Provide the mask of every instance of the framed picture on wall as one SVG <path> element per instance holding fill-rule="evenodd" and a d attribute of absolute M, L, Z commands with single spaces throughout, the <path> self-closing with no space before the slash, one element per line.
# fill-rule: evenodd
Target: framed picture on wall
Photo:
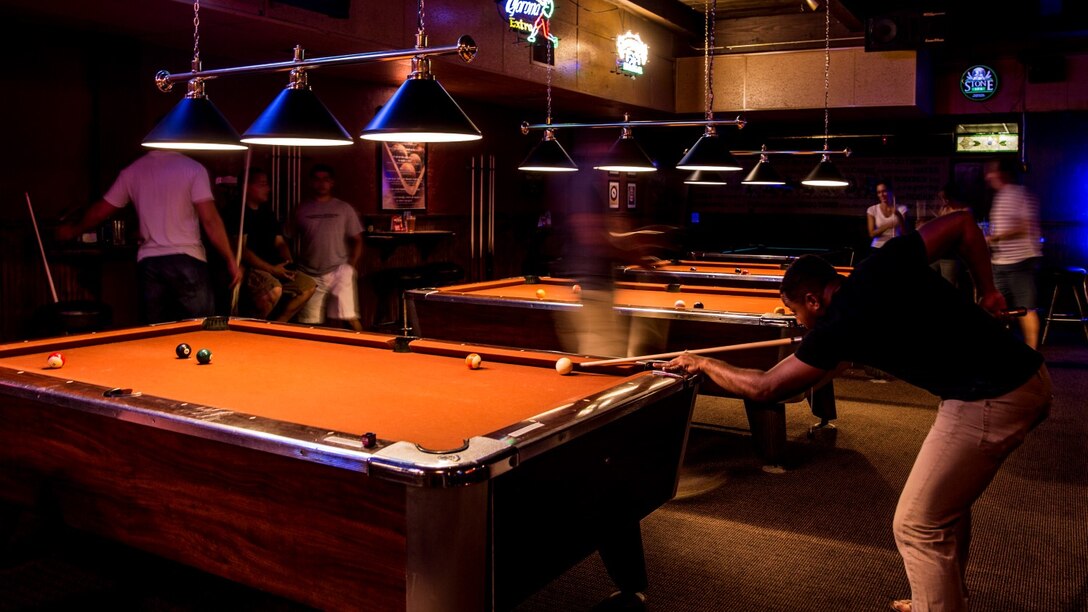
<path fill-rule="evenodd" d="M 614 209 L 618 209 L 620 206 L 620 181 L 608 181 L 608 192 L 609 208 Z"/>
<path fill-rule="evenodd" d="M 379 142 L 381 203 L 382 210 L 426 210 L 426 187 L 427 149 L 425 144 L 409 142 Z"/>
<path fill-rule="evenodd" d="M 636 208 L 637 192 L 637 183 L 627 183 L 627 208 L 632 209 Z"/>

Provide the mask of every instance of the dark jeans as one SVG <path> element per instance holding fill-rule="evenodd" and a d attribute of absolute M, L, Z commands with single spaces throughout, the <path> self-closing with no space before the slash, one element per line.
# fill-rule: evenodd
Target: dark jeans
<path fill-rule="evenodd" d="M 142 313 L 146 322 L 154 323 L 209 316 L 213 314 L 214 306 L 207 264 L 188 255 L 179 254 L 144 258 L 138 264 L 139 279 L 142 298 Z"/>

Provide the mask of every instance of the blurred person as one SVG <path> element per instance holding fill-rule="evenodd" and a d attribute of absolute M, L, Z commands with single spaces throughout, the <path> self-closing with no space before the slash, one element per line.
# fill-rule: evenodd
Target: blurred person
<path fill-rule="evenodd" d="M 1036 278 L 1042 256 L 1042 248 L 1038 201 L 1027 188 L 1017 183 L 1019 164 L 1014 158 L 1002 158 L 988 162 L 985 175 L 988 185 L 995 191 L 990 212 L 990 231 L 988 237 L 996 285 L 1012 308 L 1028 308 L 1027 315 L 1020 318 L 1019 325 L 1025 342 L 1034 349 L 1038 346 L 1040 320 L 1037 311 L 1037 293 Z"/>
<path fill-rule="evenodd" d="M 222 256 L 231 288 L 240 283 L 241 275 L 214 200 L 207 170 L 197 161 L 174 151 L 154 150 L 145 154 L 123 170 L 103 197 L 90 206 L 79 221 L 57 228 L 57 239 L 69 240 L 96 226 L 130 203 L 134 205 L 139 223 L 139 240 L 137 263 L 142 315 L 146 322 L 153 323 L 214 315 L 214 300 L 201 229 L 215 250 Z"/>
<path fill-rule="evenodd" d="M 896 204 L 894 192 L 890 181 L 884 180 L 876 184 L 876 193 L 879 201 L 866 210 L 869 237 L 872 239 L 870 245 L 874 249 L 882 247 L 887 241 L 894 237 L 899 236 L 909 230 L 907 218 L 908 210 L 906 206 Z"/>
<path fill-rule="evenodd" d="M 314 198 L 300 205 L 294 216 L 294 232 L 300 240 L 298 267 L 316 282 L 315 292 L 298 313 L 298 322 L 309 324 L 323 324 L 327 318 L 338 320 L 355 331 L 362 331 L 357 304 L 357 277 L 356 266 L 361 258 L 363 249 L 362 228 L 358 214 L 350 204 L 333 196 L 336 175 L 329 165 L 317 164 L 311 170 L 310 175 Z"/>
<path fill-rule="evenodd" d="M 316 289 L 316 282 L 304 273 L 297 271 L 281 225 L 267 205 L 271 189 L 267 173 L 258 168 L 251 168 L 249 172 L 243 233 L 245 237 L 242 258 L 245 269 L 241 310 L 243 314 L 261 319 L 272 319 L 283 322 L 290 321 L 314 294 Z M 233 233 L 237 234 L 237 216 L 233 220 Z"/>

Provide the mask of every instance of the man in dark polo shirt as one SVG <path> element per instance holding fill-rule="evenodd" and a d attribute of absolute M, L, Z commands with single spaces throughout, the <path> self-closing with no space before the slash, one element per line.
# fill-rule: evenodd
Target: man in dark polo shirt
<path fill-rule="evenodd" d="M 849 362 L 875 367 L 941 397 L 936 420 L 924 442 L 900 497 L 892 529 L 911 585 L 912 599 L 890 602 L 893 609 L 910 612 L 967 610 L 968 593 L 964 581 L 970 536 L 970 509 L 991 481 L 1005 459 L 1047 415 L 1051 398 L 1050 381 L 1041 355 L 1013 337 L 995 316 L 1007 306 L 995 287 L 985 239 L 968 212 L 957 212 L 930 222 L 915 233 L 893 239 L 870 258 L 859 264 L 849 278 L 842 277 L 827 263 L 814 256 L 800 257 L 786 273 L 781 290 L 784 304 L 795 312 L 798 321 L 810 330 L 794 353 L 768 371 L 737 368 L 717 359 L 684 353 L 665 368 L 703 374 L 730 392 L 759 401 L 776 401 L 808 388 Z M 932 261 L 956 253 L 967 263 L 981 298 L 976 306 L 928 266 Z"/>

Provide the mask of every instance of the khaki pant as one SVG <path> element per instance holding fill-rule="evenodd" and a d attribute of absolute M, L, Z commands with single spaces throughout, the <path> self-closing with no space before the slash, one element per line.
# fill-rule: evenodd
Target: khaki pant
<path fill-rule="evenodd" d="M 899 500 L 892 529 L 911 585 L 912 612 L 959 612 L 967 609 L 968 594 L 964 580 L 970 543 L 971 507 L 988 486 L 1006 458 L 1022 443 L 1027 433 L 1046 418 L 1051 401 L 1051 381 L 1044 365 L 1020 388 L 1000 397 L 970 402 L 947 400 L 941 402 L 936 420 L 922 446 Z"/>

